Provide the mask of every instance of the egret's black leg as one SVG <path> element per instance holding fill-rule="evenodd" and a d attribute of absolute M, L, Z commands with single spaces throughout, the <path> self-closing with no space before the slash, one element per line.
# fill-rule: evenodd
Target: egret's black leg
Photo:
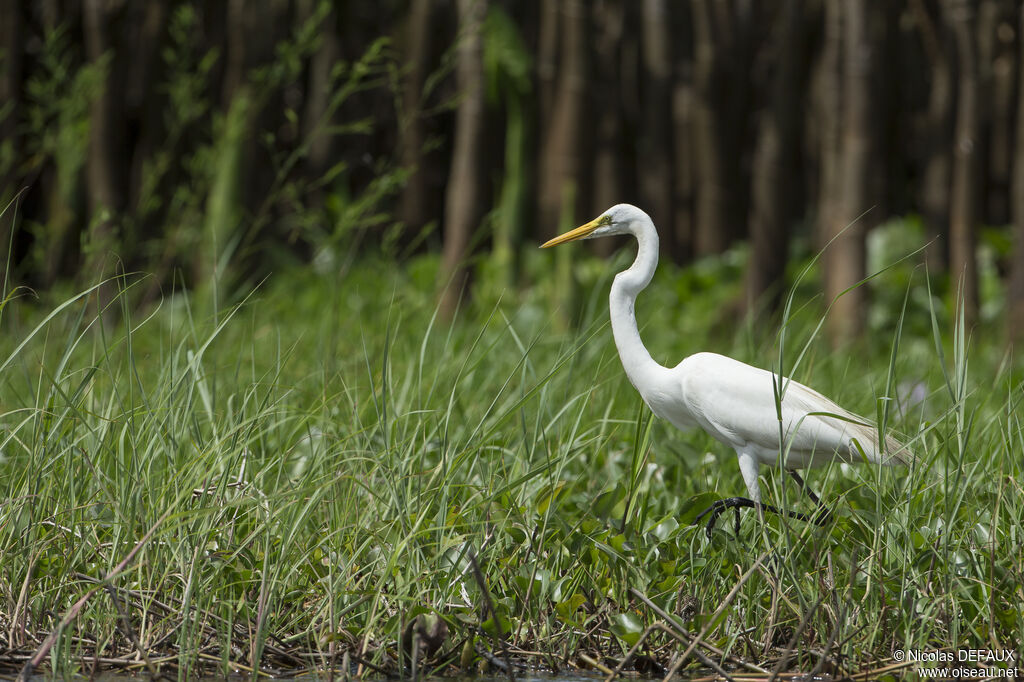
<path fill-rule="evenodd" d="M 748 498 L 734 497 L 716 501 L 696 517 L 695 522 L 699 522 L 705 516 L 711 514 L 706 527 L 706 536 L 710 538 L 717 519 L 727 509 L 732 508 L 736 510 L 738 522 L 738 510 L 742 507 L 754 508 L 766 512 L 787 516 L 806 523 L 812 522 L 811 518 L 802 513 L 788 510 L 783 510 L 773 506 L 756 502 Z"/>
<path fill-rule="evenodd" d="M 801 476 L 794 470 L 787 470 L 797 483 L 802 491 L 806 493 L 819 509 L 812 522 L 819 526 L 822 526 L 832 520 L 832 514 L 829 508 L 824 505 L 819 498 L 805 483 Z"/>

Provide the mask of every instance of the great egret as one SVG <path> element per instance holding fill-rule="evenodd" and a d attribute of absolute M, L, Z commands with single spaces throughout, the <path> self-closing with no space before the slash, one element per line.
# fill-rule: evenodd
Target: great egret
<path fill-rule="evenodd" d="M 719 441 L 734 448 L 750 498 L 735 497 L 717 501 L 696 518 L 711 514 L 705 531 L 709 536 L 719 515 L 728 508 L 735 508 L 737 531 L 739 523 L 739 507 L 750 507 L 823 525 L 831 515 L 794 470 L 826 464 L 835 458 L 850 463 L 867 462 L 908 465 L 912 456 L 904 444 L 889 435 L 880 449 L 878 431 L 869 421 L 844 409 L 821 394 L 797 382 L 778 378 L 775 374 L 716 353 L 702 352 L 690 356 L 671 369 L 653 360 L 640 338 L 634 311 L 635 298 L 650 282 L 658 264 L 659 238 L 651 218 L 642 210 L 629 204 L 617 204 L 597 218 L 541 245 L 546 248 L 571 241 L 623 234 L 634 235 L 639 245 L 633 265 L 615 276 L 610 293 L 610 319 L 614 339 L 625 373 L 653 413 L 683 430 L 698 426 Z M 776 464 L 781 456 L 780 434 L 785 445 L 785 468 L 819 507 L 816 518 L 762 504 L 758 475 L 760 464 Z M 782 386 L 780 426 L 776 388 Z"/>

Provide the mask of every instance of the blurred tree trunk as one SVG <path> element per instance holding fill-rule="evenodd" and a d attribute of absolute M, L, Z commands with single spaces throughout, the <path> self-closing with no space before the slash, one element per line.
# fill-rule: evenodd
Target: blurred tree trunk
<path fill-rule="evenodd" d="M 491 272 L 495 275 L 494 282 L 503 287 L 515 287 L 518 279 L 523 229 L 532 212 L 528 212 L 529 183 L 533 173 L 529 159 L 536 144 L 529 114 L 533 108 L 531 94 L 535 89 L 528 67 L 531 62 L 531 56 L 512 17 L 498 6 L 494 6 L 488 15 L 487 37 L 495 44 L 494 61 L 488 65 L 488 91 L 504 104 L 504 148 L 491 151 L 489 175 L 501 177 L 499 194 L 492 210 Z M 493 134 L 492 138 L 497 142 L 501 136 Z"/>
<path fill-rule="evenodd" d="M 213 286 L 214 302 L 219 305 L 224 296 L 245 277 L 252 277 L 257 263 L 243 260 L 253 255 L 247 245 L 261 239 L 284 240 L 271 232 L 282 225 L 268 217 L 278 206 L 267 200 L 267 192 L 273 186 L 279 163 L 274 158 L 275 146 L 293 144 L 300 130 L 298 121 L 285 121 L 285 88 L 263 88 L 263 79 L 271 80 L 270 76 L 260 74 L 260 69 L 278 58 L 275 51 L 290 29 L 290 8 L 288 0 L 228 0 L 224 38 L 225 65 L 220 95 L 224 126 L 215 148 L 213 181 L 207 199 L 207 212 L 202 240 L 199 281 Z M 256 135 L 256 131 L 266 131 L 269 135 Z"/>
<path fill-rule="evenodd" d="M 149 179 L 144 176 L 166 134 L 164 123 L 166 100 L 161 96 L 160 87 L 164 80 L 164 66 L 161 51 L 166 33 L 169 6 L 166 0 L 150 0 L 149 2 L 129 5 L 128 9 L 130 30 L 123 34 L 131 41 L 133 58 L 128 63 L 123 107 L 128 111 L 129 127 L 137 132 L 129 141 L 130 155 L 126 200 L 133 218 L 142 217 L 133 223 L 142 234 L 133 234 L 132 241 L 136 244 L 142 237 L 155 237 L 156 227 L 152 218 L 147 220 L 139 203 L 143 186 Z"/>
<path fill-rule="evenodd" d="M 410 11 L 407 42 L 408 52 L 404 56 L 409 72 L 403 83 L 402 92 L 402 117 L 400 135 L 400 163 L 410 174 L 401 195 L 399 211 L 399 217 L 406 227 L 415 230 L 423 227 L 435 214 L 427 207 L 430 203 L 428 194 L 427 177 L 424 167 L 424 153 L 427 137 L 423 112 L 423 90 L 431 69 L 430 55 L 432 51 L 432 20 L 436 8 L 435 0 L 413 0 Z"/>
<path fill-rule="evenodd" d="M 224 297 L 222 292 L 224 271 L 230 255 L 225 252 L 241 224 L 243 206 L 248 205 L 246 197 L 251 194 L 256 172 L 246 151 L 254 142 L 250 133 L 253 125 L 253 99 L 246 81 L 246 72 L 255 61 L 256 41 L 249 42 L 244 37 L 258 34 L 261 12 L 247 5 L 247 0 L 228 0 L 226 6 L 224 41 L 224 63 L 220 94 L 220 110 L 224 112 L 223 127 L 216 140 L 212 157 L 211 183 L 207 193 L 204 222 L 198 255 L 193 263 L 195 280 L 200 287 L 209 287 L 214 310 L 218 310 Z"/>
<path fill-rule="evenodd" d="M 717 253 L 724 249 L 728 201 L 725 188 L 724 153 L 721 128 L 725 123 L 718 116 L 715 105 L 722 97 L 719 90 L 728 86 L 724 72 L 723 51 L 728 49 L 715 25 L 711 0 L 693 0 L 692 9 L 694 36 L 695 101 L 693 139 L 696 164 L 696 217 L 694 247 L 696 255 Z"/>
<path fill-rule="evenodd" d="M 773 70 L 769 106 L 760 114 L 760 131 L 754 157 L 752 205 L 750 219 L 750 252 L 746 286 L 746 307 L 748 314 L 757 313 L 762 307 L 767 311 L 775 311 L 780 301 L 788 252 L 790 222 L 795 219 L 797 170 L 799 162 L 800 128 L 803 107 L 804 57 L 802 27 L 804 8 L 804 0 L 786 0 L 774 21 L 774 38 L 770 46 Z"/>
<path fill-rule="evenodd" d="M 991 105 L 982 120 L 985 168 L 983 174 L 986 190 L 979 200 L 980 221 L 986 224 L 1003 225 L 1011 221 L 1009 203 L 1010 170 L 1013 152 L 1013 117 L 1016 76 L 1016 59 L 1013 3 L 1002 0 L 984 0 L 979 10 L 979 77 L 981 94 Z"/>
<path fill-rule="evenodd" d="M 862 334 L 866 313 L 866 292 L 862 285 L 847 291 L 865 277 L 866 265 L 866 235 L 869 218 L 863 214 L 873 205 L 870 195 L 873 151 L 872 88 L 873 65 L 877 48 L 870 34 L 870 7 L 868 3 L 830 1 L 842 5 L 842 43 L 841 47 L 843 100 L 839 158 L 837 166 L 839 195 L 832 207 L 837 213 L 831 224 L 831 244 L 826 251 L 824 267 L 826 300 L 832 304 L 826 326 L 830 342 L 835 347 Z"/>
<path fill-rule="evenodd" d="M 594 103 L 595 129 L 593 175 L 593 200 L 588 214 L 596 215 L 622 200 L 626 193 L 623 172 L 623 120 L 621 83 L 623 79 L 621 44 L 624 36 L 625 8 L 621 0 L 602 0 L 594 5 L 595 39 L 593 43 L 595 60 L 593 97 Z M 608 256 L 614 244 L 613 240 L 606 239 L 593 241 L 595 251 Z"/>
<path fill-rule="evenodd" d="M 30 185 L 26 200 L 30 202 L 38 187 L 39 212 L 37 219 L 46 228 L 37 233 L 35 248 L 42 252 L 38 259 L 38 271 L 34 274 L 42 285 L 49 285 L 65 275 L 73 267 L 78 269 L 81 265 L 74 260 L 78 255 L 78 247 L 85 239 L 75 229 L 83 231 L 86 220 L 82 217 L 88 213 L 83 162 L 76 154 L 55 153 L 34 168 L 37 174 Z M 73 35 L 83 35 L 81 2 L 63 8 L 54 0 L 43 0 L 35 6 L 44 36 L 51 35 L 60 28 Z M 30 52 L 24 55 L 26 62 L 24 78 L 28 81 L 35 65 Z M 29 26 L 29 14 L 23 17 L 25 27 Z M 28 139 L 22 137 L 24 143 L 28 147 Z"/>
<path fill-rule="evenodd" d="M 88 157 L 86 163 L 86 176 L 90 218 L 89 248 L 86 261 L 90 277 L 97 276 L 97 265 L 105 258 L 114 238 L 115 220 L 126 205 L 124 191 L 127 172 L 125 160 L 128 156 L 124 134 L 125 124 L 123 112 L 123 78 L 119 68 L 124 60 L 116 59 L 114 36 L 117 16 L 123 9 L 122 3 L 103 0 L 85 0 L 83 6 L 83 27 L 86 58 L 94 64 L 106 61 L 105 76 L 101 92 L 95 95 L 90 108 Z"/>
<path fill-rule="evenodd" d="M 308 85 L 303 122 L 303 136 L 311 142 L 306 163 L 309 178 L 314 181 L 325 176 L 338 159 L 337 136 L 327 130 L 335 121 L 327 119 L 332 95 L 332 71 L 342 58 L 337 14 L 333 5 L 323 21 L 320 33 L 322 41 L 320 47 L 311 57 L 309 66 Z M 325 193 L 331 189 L 319 185 L 310 195 L 310 203 L 319 208 L 323 206 Z M 310 2 L 305 12 L 307 18 L 316 11 L 316 2 Z"/>
<path fill-rule="evenodd" d="M 1018 68 L 1018 79 L 1016 125 L 1016 137 L 1013 167 L 1012 204 L 1013 234 L 1014 244 L 1011 263 L 1011 272 L 1007 291 L 1008 321 L 1010 340 L 1017 344 L 1024 343 L 1024 68 Z M 1019 43 L 1018 51 L 1020 59 L 1024 62 L 1024 38 Z M 1024 11 L 1018 25 L 1020 36 L 1024 37 Z"/>
<path fill-rule="evenodd" d="M 555 96 L 559 66 L 559 57 L 561 32 L 565 29 L 561 24 L 560 17 L 562 0 L 550 0 L 540 5 L 539 36 L 537 62 L 538 92 L 538 112 L 540 121 L 545 124 L 550 120 Z"/>
<path fill-rule="evenodd" d="M 584 113 L 589 114 L 587 79 L 586 3 L 580 0 L 552 0 L 558 7 L 559 42 L 558 71 L 548 119 L 542 121 L 543 140 L 538 167 L 538 212 L 540 233 L 545 239 L 573 227 L 579 220 L 579 207 L 587 208 L 588 202 L 580 182 L 583 178 L 583 142 L 586 138 Z M 570 249 L 557 249 L 553 256 L 555 263 L 550 278 L 553 282 L 553 308 L 557 311 L 556 324 L 563 327 L 569 322 L 568 314 L 575 289 L 571 272 Z"/>
<path fill-rule="evenodd" d="M 980 109 L 977 59 L 976 16 L 969 0 L 945 0 L 956 42 L 959 67 L 959 77 L 954 138 L 950 215 L 950 268 L 953 281 L 959 283 L 959 290 L 963 298 L 965 318 L 969 324 L 976 321 L 978 308 L 978 285 L 975 246 L 978 217 L 979 145 Z"/>
<path fill-rule="evenodd" d="M 671 254 L 674 261 L 681 264 L 689 262 L 694 256 L 695 165 L 693 144 L 694 112 L 696 105 L 693 78 L 693 43 L 690 18 L 685 3 L 674 4 L 672 19 L 673 51 L 673 86 L 671 96 L 671 111 L 673 132 L 673 223 L 676 235 L 675 239 L 676 251 Z"/>
<path fill-rule="evenodd" d="M 4 18 L 0 25 L 0 213 L 4 210 L 21 189 L 21 179 L 17 168 L 23 158 L 19 133 L 19 125 L 22 78 L 23 31 L 22 27 L 21 4 L 18 0 L 0 0 L 0 15 Z M 8 266 L 17 263 L 17 255 L 11 250 L 14 219 L 14 209 L 10 207 L 0 219 L 0 292 L 6 293 L 10 276 Z"/>
<path fill-rule="evenodd" d="M 236 43 L 248 40 L 242 49 L 244 68 L 241 75 L 243 85 L 250 81 L 252 72 L 261 67 L 274 64 L 279 58 L 276 53 L 278 45 L 291 37 L 291 0 L 247 0 L 242 11 L 254 16 L 254 35 L 261 36 L 257 42 L 241 35 Z M 279 163 L 273 159 L 274 151 L 257 135 L 248 135 L 245 140 L 240 196 L 242 212 L 251 211 L 263 206 L 267 189 L 273 185 Z M 262 91 L 248 89 L 254 105 L 249 123 L 250 130 L 267 131 L 272 134 L 272 139 L 283 147 L 294 145 L 301 130 L 298 123 L 288 123 L 284 112 L 292 107 L 286 98 L 287 87 L 278 87 Z M 255 216 L 254 224 L 263 216 Z"/>
<path fill-rule="evenodd" d="M 641 35 L 642 61 L 642 127 L 638 135 L 638 175 L 643 205 L 658 227 L 666 250 L 675 256 L 682 251 L 674 226 L 673 193 L 674 183 L 672 163 L 673 133 L 671 116 L 672 76 L 672 43 L 670 13 L 670 3 L 665 0 L 643 0 L 641 7 L 642 28 Z"/>
<path fill-rule="evenodd" d="M 824 250 L 830 238 L 844 227 L 841 221 L 839 201 L 841 195 L 840 184 L 840 136 L 843 99 L 842 62 L 841 48 L 843 43 L 842 26 L 843 14 L 839 2 L 831 0 L 824 3 L 823 13 L 824 35 L 821 54 L 815 79 L 817 118 L 820 122 L 819 139 L 819 165 L 816 250 Z M 827 255 L 822 256 L 823 261 L 827 261 Z"/>
<path fill-rule="evenodd" d="M 720 253 L 726 249 L 737 235 L 738 216 L 742 214 L 743 199 L 739 171 L 743 137 L 743 120 L 747 113 L 745 105 L 746 70 L 742 54 L 751 49 L 746 28 L 751 22 L 739 9 L 749 12 L 749 4 L 702 0 L 692 0 L 695 81 L 694 139 L 696 166 L 696 220 L 694 242 L 696 255 Z"/>
<path fill-rule="evenodd" d="M 22 87 L 22 63 L 24 34 L 22 25 L 21 2 L 17 0 L 0 0 L 0 16 L 4 17 L 0 25 L 0 212 L 20 189 L 17 167 L 22 157 L 19 130 L 19 122 Z M 9 241 L 7 227 L 11 222 L 6 219 L 0 227 L 0 262 L 6 267 L 6 256 Z"/>
<path fill-rule="evenodd" d="M 457 0 L 459 23 L 461 27 L 456 59 L 456 79 L 461 98 L 456 113 L 455 135 L 451 171 L 446 192 L 444 235 L 440 274 L 442 287 L 439 310 L 444 319 L 452 319 L 468 285 L 469 269 L 467 261 L 472 233 L 482 219 L 485 194 L 483 166 L 481 153 L 484 148 L 484 80 L 481 30 L 487 7 L 487 0 Z"/>
<path fill-rule="evenodd" d="M 912 111 L 925 99 L 924 90 L 917 81 L 921 81 L 920 71 L 910 72 L 903 54 L 910 51 L 907 46 L 911 39 L 912 28 L 904 24 L 905 2 L 874 3 L 879 7 L 870 17 L 872 41 L 877 45 L 874 61 L 877 66 L 872 81 L 872 157 L 875 168 L 872 173 L 869 193 L 872 199 L 871 214 L 875 226 L 890 216 L 904 216 L 916 208 L 916 197 L 912 196 L 916 189 L 918 181 L 907 163 L 914 141 L 911 132 L 910 117 L 899 115 L 904 111 Z"/>
<path fill-rule="evenodd" d="M 221 91 L 221 108 L 226 111 L 235 95 L 244 82 L 246 67 L 246 40 L 242 37 L 252 35 L 255 30 L 258 11 L 247 11 L 246 0 L 227 0 L 224 54 L 224 70 Z"/>
<path fill-rule="evenodd" d="M 920 194 L 921 214 L 929 244 L 924 254 L 930 271 L 937 273 L 946 271 L 948 267 L 947 237 L 949 216 L 951 149 L 949 143 L 953 133 L 953 76 L 950 58 L 953 46 L 949 35 L 948 26 L 941 16 L 935 17 L 922 0 L 911 0 L 910 7 L 919 30 L 927 59 L 931 80 L 924 123 L 924 170 Z"/>
<path fill-rule="evenodd" d="M 584 116 L 586 97 L 586 70 L 585 17 L 583 3 L 578 0 L 558 0 L 559 22 L 562 27 L 560 65 L 549 121 L 544 121 L 544 141 L 541 153 L 539 173 L 539 221 L 542 235 L 553 236 L 557 233 L 564 218 L 571 222 L 577 218 L 576 202 L 581 199 L 579 180 L 582 176 L 583 162 Z"/>

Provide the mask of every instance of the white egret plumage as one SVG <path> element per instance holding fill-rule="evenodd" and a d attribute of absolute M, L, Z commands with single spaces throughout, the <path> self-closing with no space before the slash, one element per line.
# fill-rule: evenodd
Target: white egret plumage
<path fill-rule="evenodd" d="M 610 293 L 610 318 L 614 340 L 626 375 L 654 414 L 682 429 L 700 427 L 718 441 L 733 448 L 750 497 L 721 499 L 697 518 L 710 514 L 707 530 L 709 535 L 718 516 L 729 507 L 737 509 L 751 507 L 821 524 L 829 518 L 829 512 L 803 483 L 795 469 L 822 465 L 835 460 L 852 463 L 908 464 L 912 455 L 903 444 L 889 435 L 882 446 L 877 429 L 867 420 L 848 411 L 809 387 L 725 356 L 709 352 L 698 352 L 669 369 L 653 359 L 640 338 L 634 310 L 636 297 L 650 282 L 658 264 L 659 238 L 651 218 L 642 210 L 629 204 L 619 204 L 604 212 L 600 217 L 541 245 L 545 248 L 576 240 L 623 234 L 634 235 L 639 246 L 633 265 L 615 276 Z M 763 504 L 758 477 L 760 464 L 776 465 L 784 448 L 785 460 L 782 464 L 820 508 L 815 518 Z M 785 383 L 783 392 L 776 391 L 780 381 Z"/>

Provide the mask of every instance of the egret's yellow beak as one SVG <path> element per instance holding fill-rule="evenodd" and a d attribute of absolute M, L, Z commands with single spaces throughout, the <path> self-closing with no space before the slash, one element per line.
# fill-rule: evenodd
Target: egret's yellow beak
<path fill-rule="evenodd" d="M 598 218 L 556 237 L 542 244 L 540 248 L 549 248 L 564 243 L 580 239 L 589 235 L 595 230 L 606 222 L 602 222 L 602 218 Z"/>

